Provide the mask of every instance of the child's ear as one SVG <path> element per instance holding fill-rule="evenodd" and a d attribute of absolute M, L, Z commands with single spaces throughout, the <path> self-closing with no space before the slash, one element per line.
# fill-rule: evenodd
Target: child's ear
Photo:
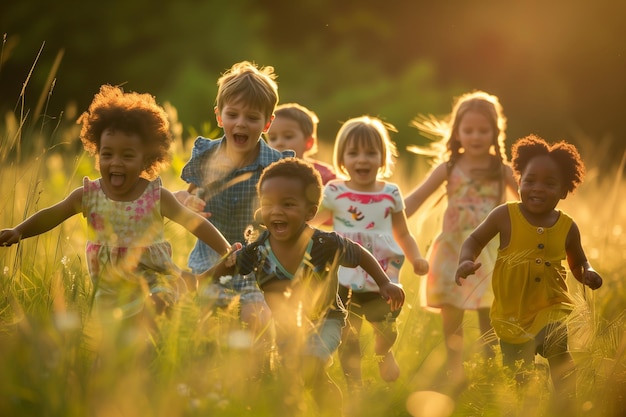
<path fill-rule="evenodd" d="M 267 133 L 275 117 L 273 114 L 270 117 L 269 121 L 266 124 L 263 130 L 263 133 Z"/>
<path fill-rule="evenodd" d="M 219 113 L 219 108 L 218 110 L 217 105 L 214 109 L 214 110 L 216 117 L 218 127 L 223 127 L 223 125 L 221 117 Z"/>
<path fill-rule="evenodd" d="M 318 209 L 318 206 L 316 205 L 310 204 L 308 207 L 308 213 L 307 211 L 306 221 L 309 221 L 313 219 L 317 213 Z"/>
<path fill-rule="evenodd" d="M 310 137 L 306 138 L 305 149 L 305 151 L 310 151 L 308 150 L 312 149 L 312 148 L 314 144 L 314 140 L 313 136 L 308 136 Z"/>

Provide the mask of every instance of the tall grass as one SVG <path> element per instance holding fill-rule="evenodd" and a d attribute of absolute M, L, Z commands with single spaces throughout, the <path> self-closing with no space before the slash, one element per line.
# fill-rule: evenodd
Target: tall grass
<path fill-rule="evenodd" d="M 0 416 L 94 416 L 271 416 L 284 388 L 269 374 L 257 375 L 249 371 L 255 366 L 246 340 L 241 338 L 236 306 L 218 311 L 208 310 L 199 297 L 190 296 L 181 300 L 168 317 L 158 321 L 159 337 L 149 337 L 120 322 L 109 323 L 103 327 L 90 320 L 92 289 L 84 263 L 85 221 L 78 215 L 52 231 L 0 251 Z M 479 354 L 480 335 L 474 314 L 466 314 L 467 387 L 456 396 L 443 396 L 432 391 L 445 358 L 440 318 L 419 308 L 418 279 L 404 269 L 402 278 L 408 298 L 400 318 L 400 336 L 394 350 L 403 370 L 400 380 L 392 384 L 381 382 L 368 328 L 363 333 L 364 395 L 350 406 L 354 416 L 547 416 L 550 386 L 544 363 L 540 361 L 535 377 L 522 393 L 517 391 L 507 370 L 501 367 L 498 359 L 484 360 Z M 572 350 L 578 365 L 579 407 L 583 416 L 619 416 L 626 407 L 626 355 L 624 306 L 626 293 L 621 275 L 626 249 L 626 208 L 620 202 L 626 190 L 623 165 L 607 173 L 598 154 L 587 157 L 588 179 L 576 193 L 563 202 L 562 207 L 577 220 L 591 261 L 604 277 L 605 285 L 595 293 L 585 291 L 573 280 L 569 280 L 577 307 L 570 323 Z M 91 160 L 80 151 L 74 110 L 50 119 L 43 113 L 31 120 L 24 89 L 17 112 L 6 116 L 0 139 L 0 228 L 13 226 L 35 211 L 58 201 L 80 184 L 82 176 L 98 177 Z M 394 179 L 407 193 L 426 173 L 427 163 L 406 154 L 400 158 Z M 184 186 L 177 176 L 190 151 L 182 142 L 180 126 L 175 124 L 178 133 L 171 168 L 162 173 L 164 184 L 174 190 Z M 165 231 L 174 245 L 176 263 L 183 266 L 195 240 L 185 231 L 170 223 Z M 411 222 L 423 251 L 438 230 L 432 216 L 436 209 L 419 213 Z M 336 381 L 345 388 L 337 359 L 329 370 Z M 52 132 L 32 127 L 51 119 L 57 119 Z M 312 410 L 312 401 L 305 392 L 300 400 L 303 408 Z M 596 142 L 584 138 L 583 157 Z M 49 99 L 51 90 L 41 94 Z M 169 110 L 175 120 L 175 108 Z"/>

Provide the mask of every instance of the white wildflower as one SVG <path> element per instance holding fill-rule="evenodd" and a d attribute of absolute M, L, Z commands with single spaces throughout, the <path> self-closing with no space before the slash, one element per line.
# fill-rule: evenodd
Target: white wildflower
<path fill-rule="evenodd" d="M 233 277 L 231 275 L 227 275 L 219 278 L 219 281 L 221 285 L 225 285 L 232 280 Z"/>

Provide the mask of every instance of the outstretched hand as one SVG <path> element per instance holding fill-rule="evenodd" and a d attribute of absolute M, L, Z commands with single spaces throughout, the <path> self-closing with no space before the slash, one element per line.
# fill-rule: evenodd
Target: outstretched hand
<path fill-rule="evenodd" d="M 12 229 L 6 229 L 0 230 L 0 246 L 7 247 L 19 242 L 21 237 L 20 233 L 14 228 Z"/>
<path fill-rule="evenodd" d="M 390 305 L 391 311 L 395 311 L 399 309 L 403 306 L 405 298 L 405 293 L 401 286 L 392 282 L 388 282 L 379 287 L 381 297 L 386 300 L 389 305 Z"/>
<path fill-rule="evenodd" d="M 460 263 L 457 269 L 455 276 L 455 281 L 457 285 L 462 286 L 461 279 L 466 279 L 470 275 L 474 274 L 478 270 L 482 264 L 479 262 L 475 262 L 467 260 Z"/>
<path fill-rule="evenodd" d="M 603 281 L 601 277 L 594 269 L 588 269 L 583 272 L 582 281 L 583 284 L 586 285 L 593 290 L 600 288 L 602 285 Z"/>
<path fill-rule="evenodd" d="M 225 268 L 230 268 L 234 266 L 236 262 L 236 252 L 242 248 L 243 247 L 241 243 L 239 242 L 235 242 L 230 248 L 228 252 L 225 256 L 224 263 Z"/>
<path fill-rule="evenodd" d="M 414 272 L 417 275 L 424 275 L 428 273 L 429 269 L 429 265 L 427 260 L 423 258 L 415 258 L 412 263 Z"/>
<path fill-rule="evenodd" d="M 211 217 L 211 213 L 205 212 L 204 211 L 206 205 L 206 201 L 202 199 L 195 195 L 191 194 L 187 191 L 181 190 L 173 193 L 176 198 L 182 205 L 206 218 Z"/>

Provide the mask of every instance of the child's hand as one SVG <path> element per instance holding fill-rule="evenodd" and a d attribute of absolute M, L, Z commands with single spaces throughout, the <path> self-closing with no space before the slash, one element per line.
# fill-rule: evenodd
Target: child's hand
<path fill-rule="evenodd" d="M 19 242 L 21 236 L 19 232 L 14 228 L 12 229 L 6 229 L 0 230 L 0 246 L 7 247 Z"/>
<path fill-rule="evenodd" d="M 600 288 L 602 285 L 603 281 L 599 274 L 593 269 L 588 269 L 583 272 L 582 281 L 583 284 L 588 286 L 594 290 Z"/>
<path fill-rule="evenodd" d="M 427 260 L 425 259 L 420 257 L 413 260 L 412 263 L 414 269 L 414 273 L 417 275 L 424 275 L 428 273 L 429 269 L 429 265 Z"/>
<path fill-rule="evenodd" d="M 476 270 L 478 270 L 482 264 L 478 261 L 477 263 L 467 260 L 460 263 L 457 269 L 455 276 L 455 281 L 457 285 L 462 286 L 460 279 L 466 279 L 470 275 L 474 274 Z"/>
<path fill-rule="evenodd" d="M 224 264 L 225 268 L 230 268 L 234 266 L 236 262 L 236 252 L 242 248 L 242 244 L 238 242 L 236 242 L 230 247 L 229 252 L 225 255 Z"/>
<path fill-rule="evenodd" d="M 388 282 L 380 286 L 380 294 L 387 302 L 390 306 L 392 312 L 393 311 L 400 309 L 404 303 L 405 298 L 405 294 L 403 289 L 397 284 L 390 282 Z"/>
<path fill-rule="evenodd" d="M 177 200 L 186 207 L 195 212 L 201 215 L 206 218 L 210 217 L 211 213 L 204 212 L 206 202 L 202 199 L 186 191 L 178 191 L 174 193 Z"/>

